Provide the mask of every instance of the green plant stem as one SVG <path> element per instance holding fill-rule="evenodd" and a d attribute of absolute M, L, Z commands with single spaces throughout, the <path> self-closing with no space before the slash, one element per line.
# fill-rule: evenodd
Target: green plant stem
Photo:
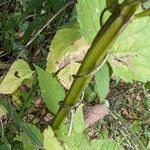
<path fill-rule="evenodd" d="M 140 5 L 140 1 L 136 1 L 138 2 L 131 5 L 127 5 L 123 6 L 119 12 L 117 11 L 119 13 L 113 13 L 106 22 L 95 38 L 84 59 L 82 64 L 79 69 L 77 76 L 83 76 L 91 73 L 95 68 L 101 64 L 106 55 L 108 51 L 108 49 L 113 43 L 116 39 L 121 31 L 126 27 L 127 23 Z M 91 76 L 81 77 L 76 77 L 69 91 L 66 96 L 63 104 L 58 111 L 52 123 L 52 126 L 53 130 L 57 130 L 60 126 L 63 121 L 66 117 L 70 110 L 80 99 L 80 97 L 82 93 L 94 75 L 89 75 Z"/>

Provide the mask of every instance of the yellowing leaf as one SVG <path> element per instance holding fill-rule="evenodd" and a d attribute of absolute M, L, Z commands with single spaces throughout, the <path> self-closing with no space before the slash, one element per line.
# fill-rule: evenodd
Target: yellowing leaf
<path fill-rule="evenodd" d="M 44 146 L 45 150 L 63 150 L 63 149 L 58 140 L 55 138 L 53 130 L 49 127 L 47 128 L 49 129 L 45 129 L 43 133 L 44 139 Z"/>
<path fill-rule="evenodd" d="M 54 39 L 50 47 L 50 52 L 47 59 L 47 68 L 46 70 L 51 73 L 58 71 L 59 71 L 58 77 L 60 81 L 66 89 L 69 89 L 71 84 L 72 84 L 73 79 L 72 75 L 77 73 L 80 64 L 75 62 L 77 62 L 82 61 L 89 47 L 89 46 L 82 36 L 81 35 L 79 31 L 79 27 L 76 25 L 71 26 L 73 27 L 64 28 L 58 31 L 54 38 Z"/>
<path fill-rule="evenodd" d="M 133 21 L 129 23 L 127 28 L 120 35 L 115 43 L 110 50 L 110 54 L 109 61 L 111 65 L 116 76 L 123 79 L 128 82 L 133 82 L 134 80 L 146 82 L 146 81 L 150 81 L 150 40 L 149 36 L 150 30 L 150 17 L 145 17 L 138 19 L 134 19 Z"/>
<path fill-rule="evenodd" d="M 58 77 L 58 78 L 62 84 L 66 89 L 69 89 L 72 83 L 74 78 L 73 79 L 72 75 L 75 75 L 77 72 L 80 66 L 80 64 L 75 62 L 73 62 L 59 72 Z"/>
<path fill-rule="evenodd" d="M 73 26 L 69 28 L 64 28 L 58 31 L 54 38 L 50 47 L 50 52 L 47 58 L 47 71 L 51 73 L 56 71 L 66 66 L 73 61 L 81 61 L 83 58 L 86 52 L 89 47 L 89 46 L 85 41 L 83 37 L 82 38 L 79 31 L 79 27 L 76 25 Z"/>
<path fill-rule="evenodd" d="M 33 70 L 32 72 L 28 64 L 28 63 L 23 60 L 19 59 L 20 60 L 15 61 L 10 68 L 8 72 L 2 81 L 1 80 L 0 87 L 0 93 L 7 94 L 11 94 L 15 91 L 16 91 L 19 86 L 21 85 L 24 80 L 31 78 L 31 77 L 33 73 Z"/>
<path fill-rule="evenodd" d="M 43 70 L 37 66 L 35 67 L 38 75 L 39 86 L 40 86 L 41 91 L 43 99 L 46 104 L 46 105 L 50 111 L 53 111 L 51 112 L 56 113 L 59 107 L 59 102 L 63 100 L 65 96 L 65 93 L 62 86 L 57 80 L 57 79 L 52 76 L 52 74 L 50 74 L 46 71 Z"/>
<path fill-rule="evenodd" d="M 62 58 L 62 57 L 66 55 L 66 53 L 70 52 L 71 51 L 75 51 L 77 48 L 72 44 L 81 37 L 79 30 L 79 27 L 76 25 L 72 26 L 74 27 L 60 29 L 55 36 L 50 47 L 50 52 L 47 59 L 47 71 L 51 73 L 57 71 L 58 67 L 56 64 L 58 60 Z"/>

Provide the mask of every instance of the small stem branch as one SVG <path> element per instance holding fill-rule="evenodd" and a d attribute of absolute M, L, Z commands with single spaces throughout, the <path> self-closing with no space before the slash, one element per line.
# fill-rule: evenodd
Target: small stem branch
<path fill-rule="evenodd" d="M 101 64 L 105 57 L 108 51 L 108 49 L 114 42 L 118 36 L 118 35 L 124 28 L 127 23 L 130 19 L 131 17 L 137 9 L 140 3 L 138 2 L 132 5 L 124 5 L 121 9 L 119 13 L 115 13 L 110 16 L 110 17 L 103 26 L 101 30 L 99 31 L 87 53 L 84 59 L 82 64 L 79 69 L 77 76 L 82 76 L 88 74 L 90 74 L 95 68 L 97 66 L 101 65 Z M 75 78 L 73 83 L 70 89 L 65 98 L 64 103 L 60 108 L 57 113 L 52 123 L 52 129 L 57 130 L 61 124 L 68 114 L 70 110 L 80 99 L 80 97 L 82 93 L 86 87 L 93 77 L 95 75 L 91 74 L 93 75 L 79 78 Z"/>

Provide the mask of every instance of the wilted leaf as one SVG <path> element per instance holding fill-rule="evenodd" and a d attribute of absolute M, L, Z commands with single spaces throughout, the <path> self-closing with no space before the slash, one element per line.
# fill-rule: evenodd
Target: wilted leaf
<path fill-rule="evenodd" d="M 150 39 L 148 38 L 150 30 L 150 17 L 143 17 L 145 18 L 135 19 L 129 23 L 127 27 L 121 34 L 115 43 L 112 47 L 110 51 L 110 56 L 109 61 L 111 65 L 116 76 L 121 78 L 128 82 L 132 82 L 134 80 L 141 81 L 145 82 L 150 80 L 150 49 Z"/>
<path fill-rule="evenodd" d="M 43 133 L 44 139 L 44 148 L 47 150 L 63 150 L 63 149 L 58 140 L 55 138 L 53 130 L 49 127 L 47 128 L 49 129 L 45 129 Z"/>
<path fill-rule="evenodd" d="M 105 99 L 105 98 L 107 95 L 109 91 L 109 68 L 107 64 L 106 64 L 96 73 L 95 79 L 96 83 L 95 86 L 96 89 L 95 89 L 98 93 L 98 95 L 100 96 L 100 100 L 102 103 Z"/>
<path fill-rule="evenodd" d="M 93 40 L 100 28 L 100 15 L 103 10 L 106 6 L 105 4 L 105 0 L 78 0 L 77 9 L 77 17 L 80 27 L 81 33 L 89 44 L 91 44 Z"/>
<path fill-rule="evenodd" d="M 33 73 L 33 70 L 32 72 L 28 64 L 28 63 L 23 60 L 19 59 L 20 60 L 15 61 L 10 68 L 9 71 L 1 82 L 0 85 L 0 93 L 7 94 L 12 94 L 15 90 L 16 92 L 17 88 L 22 84 L 22 82 L 26 79 L 32 78 L 31 77 Z"/>
<path fill-rule="evenodd" d="M 63 100 L 65 96 L 65 93 L 62 86 L 57 80 L 56 78 L 55 78 L 50 74 L 46 71 L 45 71 L 40 68 L 36 66 L 36 68 L 35 66 L 38 76 L 39 85 L 40 87 L 43 99 L 46 104 L 47 108 L 54 113 L 56 113 L 59 107 L 59 102 Z"/>
<path fill-rule="evenodd" d="M 78 133 L 82 133 L 84 129 L 84 119 L 83 112 L 82 107 L 83 109 L 83 104 L 82 104 L 80 105 L 79 105 L 75 113 L 73 123 L 73 129 Z"/>

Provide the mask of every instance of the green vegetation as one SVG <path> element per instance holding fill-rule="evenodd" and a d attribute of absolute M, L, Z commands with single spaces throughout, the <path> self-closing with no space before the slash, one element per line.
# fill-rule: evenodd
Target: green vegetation
<path fill-rule="evenodd" d="M 60 0 L 1 0 L 0 5 L 0 104 L 0 149 L 9 150 L 36 150 L 40 149 L 53 150 L 119 150 L 124 149 L 139 150 L 145 150 L 150 149 L 150 132 L 149 128 L 150 122 L 149 118 L 150 114 L 150 99 L 149 95 L 150 89 L 150 50 L 149 52 L 150 44 L 149 36 L 150 24 L 150 0 L 144 0 Z"/>

